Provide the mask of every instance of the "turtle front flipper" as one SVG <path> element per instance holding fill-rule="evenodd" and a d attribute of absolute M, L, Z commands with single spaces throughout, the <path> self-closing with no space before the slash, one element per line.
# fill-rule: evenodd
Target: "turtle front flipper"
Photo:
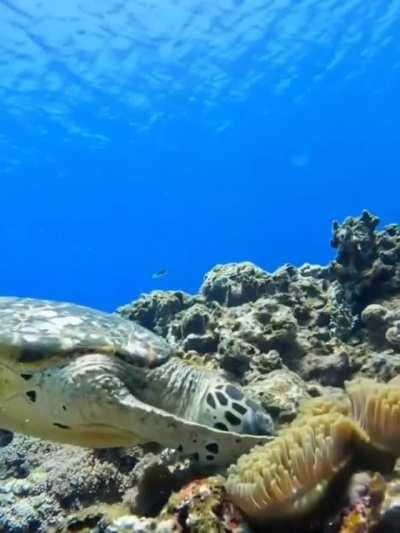
<path fill-rule="evenodd" d="M 126 397 L 122 400 L 121 407 L 126 408 L 126 421 L 128 425 L 135 423 L 135 431 L 149 441 L 157 442 L 166 447 L 172 448 L 202 464 L 224 466 L 229 464 L 258 444 L 263 444 L 270 441 L 273 437 L 243 434 L 227 431 L 223 431 L 185 419 L 180 418 L 158 408 L 149 406 L 131 395 Z"/>
<path fill-rule="evenodd" d="M 125 365 L 112 357 L 101 354 L 89 354 L 84 356 L 79 356 L 64 365 L 20 375 L 4 371 L 0 374 L 3 388 L 0 392 L 0 428 L 35 436 L 48 440 L 96 448 L 130 446 L 145 442 L 135 431 L 135 424 L 127 425 L 123 415 L 123 423 L 119 425 L 120 411 L 127 412 L 121 405 L 121 398 L 132 395 L 125 387 L 120 377 L 126 370 Z"/>

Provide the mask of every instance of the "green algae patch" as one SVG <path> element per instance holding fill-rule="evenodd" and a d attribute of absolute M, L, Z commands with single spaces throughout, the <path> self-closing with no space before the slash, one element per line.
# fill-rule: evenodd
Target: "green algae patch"
<path fill-rule="evenodd" d="M 102 504 L 90 506 L 73 514 L 68 517 L 59 533 L 68 533 L 72 532 L 89 533 L 101 522 L 105 524 L 109 524 L 121 517 L 129 513 L 129 511 L 126 505 L 120 503 L 112 504 L 102 503 Z"/>

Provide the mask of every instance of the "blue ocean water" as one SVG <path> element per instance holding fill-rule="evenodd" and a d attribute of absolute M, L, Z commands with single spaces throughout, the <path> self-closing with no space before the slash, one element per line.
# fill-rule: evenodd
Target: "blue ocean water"
<path fill-rule="evenodd" d="M 0 294 L 68 300 L 110 310 L 152 289 L 197 290 L 205 272 L 217 263 L 250 260 L 270 271 L 284 263 L 328 262 L 334 254 L 329 245 L 332 220 L 358 214 L 365 207 L 381 217 L 382 223 L 399 222 L 400 170 L 400 1 L 330 0 L 137 0 L 133 1 L 107 0 L 0 0 Z M 168 276 L 153 280 L 152 273 L 167 268 Z"/>

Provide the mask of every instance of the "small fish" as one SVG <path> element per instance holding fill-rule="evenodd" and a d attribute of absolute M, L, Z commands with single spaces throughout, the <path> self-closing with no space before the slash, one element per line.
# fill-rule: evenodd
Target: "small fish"
<path fill-rule="evenodd" d="M 0 429 L 0 447 L 4 447 L 11 443 L 13 439 L 13 433 L 7 430 Z"/>
<path fill-rule="evenodd" d="M 162 269 L 158 271 L 154 273 L 153 272 L 152 279 L 159 279 L 165 277 L 168 273 L 169 272 L 165 269 Z"/>

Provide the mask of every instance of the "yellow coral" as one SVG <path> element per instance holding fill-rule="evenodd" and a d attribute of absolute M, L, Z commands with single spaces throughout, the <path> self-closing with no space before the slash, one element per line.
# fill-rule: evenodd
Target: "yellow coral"
<path fill-rule="evenodd" d="M 236 464 L 230 468 L 226 488 L 234 503 L 253 520 L 264 521 L 275 518 L 285 518 L 303 514 L 311 510 L 319 502 L 332 478 L 351 458 L 353 442 L 355 438 L 364 438 L 350 418 L 335 412 L 309 418 L 307 423 L 295 425 L 285 431 L 271 443 L 257 447 L 239 459 Z"/>

